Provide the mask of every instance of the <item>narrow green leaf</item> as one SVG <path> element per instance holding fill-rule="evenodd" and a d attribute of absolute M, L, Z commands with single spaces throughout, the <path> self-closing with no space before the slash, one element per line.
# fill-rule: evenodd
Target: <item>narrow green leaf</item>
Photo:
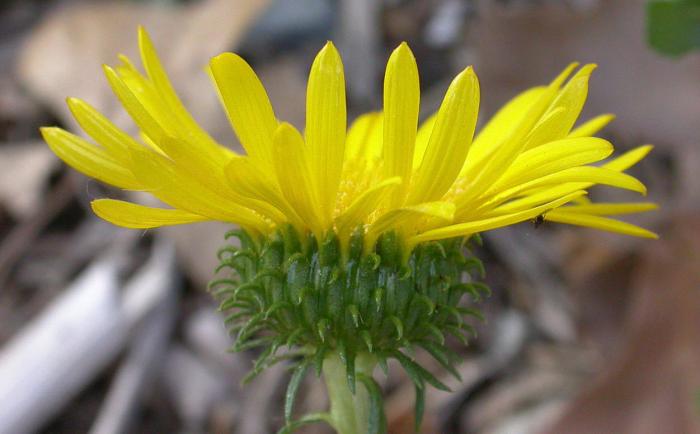
<path fill-rule="evenodd" d="M 365 387 L 368 393 L 370 401 L 369 405 L 368 426 L 368 434 L 387 434 L 387 424 L 384 409 L 381 389 L 373 378 L 364 374 L 358 374 L 358 379 Z"/>
<path fill-rule="evenodd" d="M 378 363 L 381 369 L 385 376 L 388 376 L 388 367 L 386 357 L 382 356 L 379 356 L 378 359 Z"/>
<path fill-rule="evenodd" d="M 395 316 L 391 316 L 390 319 L 393 323 L 395 327 L 397 332 L 397 336 L 396 340 L 400 341 L 403 337 L 404 329 L 402 321 L 397 317 Z"/>
<path fill-rule="evenodd" d="M 444 335 L 438 327 L 430 323 L 426 322 L 419 324 L 419 327 L 427 331 L 438 340 L 439 345 L 444 345 L 445 341 L 445 339 Z"/>
<path fill-rule="evenodd" d="M 420 434 L 420 428 L 422 424 L 424 414 L 425 402 L 425 389 L 415 386 L 415 403 L 414 407 L 415 423 L 415 432 Z"/>
<path fill-rule="evenodd" d="M 449 372 L 458 380 L 461 381 L 462 380 L 460 375 L 453 365 L 446 351 L 443 349 L 444 347 L 435 343 L 431 341 L 423 341 L 418 344 L 423 348 Z"/>
<path fill-rule="evenodd" d="M 322 372 L 325 356 L 327 349 L 326 345 L 319 347 L 314 355 L 314 365 L 317 377 L 320 377 Z"/>
<path fill-rule="evenodd" d="M 485 318 L 481 311 L 480 310 L 476 308 L 464 307 L 458 307 L 457 309 L 460 314 L 464 315 L 471 316 L 477 319 L 482 322 L 485 322 Z"/>
<path fill-rule="evenodd" d="M 424 381 L 420 374 L 420 372 L 415 368 L 416 364 L 403 354 L 399 351 L 392 351 L 391 356 L 397 359 L 404 369 L 411 380 L 417 388 L 424 388 Z"/>
<path fill-rule="evenodd" d="M 352 394 L 354 395 L 356 391 L 356 382 L 355 359 L 355 355 L 352 349 L 347 349 L 343 341 L 339 341 L 338 344 L 338 350 L 341 361 L 345 365 L 346 371 L 346 376 L 349 388 Z"/>
<path fill-rule="evenodd" d="M 468 339 L 462 332 L 462 331 L 461 327 L 452 326 L 450 325 L 446 325 L 445 328 L 446 331 L 458 339 L 463 345 L 468 346 L 469 342 L 468 343 Z"/>
<path fill-rule="evenodd" d="M 308 368 L 308 360 L 303 360 L 294 370 L 286 391 L 285 398 L 285 404 L 284 411 L 285 421 L 287 425 L 290 425 L 294 402 L 300 385 Z"/>
<path fill-rule="evenodd" d="M 315 423 L 324 422 L 333 427 L 332 420 L 330 414 L 326 413 L 313 413 L 304 416 L 297 420 L 287 424 L 279 430 L 277 434 L 290 434 L 303 426 Z"/>
<path fill-rule="evenodd" d="M 348 305 L 348 310 L 350 313 L 352 317 L 355 327 L 359 327 L 360 319 L 360 314 L 358 308 L 354 305 L 350 305 L 349 307 Z"/>
<path fill-rule="evenodd" d="M 319 336 L 321 340 L 321 342 L 325 342 L 326 337 L 326 333 L 328 330 L 329 325 L 329 321 L 324 318 L 317 322 L 317 331 Z"/>
<path fill-rule="evenodd" d="M 367 347 L 369 352 L 372 353 L 373 351 L 373 346 L 372 339 L 370 333 L 366 330 L 360 330 L 360 335 L 365 343 Z"/>
<path fill-rule="evenodd" d="M 374 291 L 374 299 L 376 306 L 376 311 L 379 312 L 382 306 L 382 303 L 384 295 L 384 289 L 380 287 Z"/>
<path fill-rule="evenodd" d="M 393 351 L 391 355 L 397 359 L 407 372 L 409 376 L 413 380 L 415 376 L 421 379 L 420 384 L 424 381 L 428 383 L 437 389 L 449 392 L 452 390 L 449 387 L 445 385 L 436 378 L 427 370 L 412 360 L 399 351 Z M 415 385 L 417 381 L 413 381 Z"/>
<path fill-rule="evenodd" d="M 485 278 L 486 274 L 486 271 L 482 261 L 477 258 L 472 256 L 466 259 L 464 265 L 468 272 L 476 271 L 481 279 Z"/>

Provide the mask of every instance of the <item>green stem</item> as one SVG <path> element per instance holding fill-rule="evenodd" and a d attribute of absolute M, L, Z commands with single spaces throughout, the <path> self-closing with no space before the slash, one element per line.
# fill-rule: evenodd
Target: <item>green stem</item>
<path fill-rule="evenodd" d="M 337 353 L 332 353 L 324 360 L 323 369 L 323 376 L 325 381 L 330 402 L 330 412 L 332 423 L 338 434 L 366 434 L 368 430 L 369 406 L 369 397 L 365 388 L 358 382 L 354 396 L 351 392 L 348 384 L 345 365 Z M 357 356 L 355 362 L 356 373 L 371 376 L 377 361 L 372 355 L 364 353 Z"/>

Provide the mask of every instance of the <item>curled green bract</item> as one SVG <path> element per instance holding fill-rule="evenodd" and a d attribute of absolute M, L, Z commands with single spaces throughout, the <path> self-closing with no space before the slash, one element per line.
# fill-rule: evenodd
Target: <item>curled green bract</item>
<path fill-rule="evenodd" d="M 289 224 L 267 237 L 258 237 L 241 230 L 229 232 L 227 238 L 235 237 L 240 242 L 227 245 L 219 251 L 219 278 L 211 282 L 210 289 L 220 302 L 220 309 L 228 315 L 225 320 L 230 332 L 235 335 L 234 352 L 260 346 L 262 352 L 249 375 L 250 379 L 267 367 L 283 359 L 292 359 L 297 365 L 286 399 L 287 428 L 292 426 L 291 414 L 295 395 L 302 377 L 311 365 L 319 375 L 329 360 L 344 367 L 345 381 L 351 397 L 361 386 L 363 394 L 376 389 L 370 379 L 374 365 L 385 366 L 388 358 L 397 359 L 416 386 L 417 393 L 422 393 L 426 383 L 441 389 L 448 389 L 438 379 L 408 356 L 414 348 L 422 348 L 457 377 L 453 364 L 457 357 L 444 343 L 450 334 L 464 342 L 475 332 L 471 322 L 483 318 L 474 305 L 489 289 L 476 279 L 482 276 L 483 266 L 469 251 L 469 239 L 459 238 L 421 243 L 406 252 L 399 236 L 392 232 L 382 234 L 372 249 L 365 249 L 362 230 L 357 230 L 343 246 L 334 232 L 329 233 L 319 242 L 311 235 L 303 237 Z M 383 419 L 374 414 L 367 414 L 374 423 L 371 431 L 383 432 L 376 422 Z M 285 345 L 290 350 L 281 356 L 276 353 Z M 329 414 L 328 420 L 333 424 L 334 418 Z"/>

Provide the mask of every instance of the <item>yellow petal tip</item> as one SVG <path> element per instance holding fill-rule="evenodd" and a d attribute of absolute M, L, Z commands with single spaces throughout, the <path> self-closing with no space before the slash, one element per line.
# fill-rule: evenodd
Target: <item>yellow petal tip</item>
<path fill-rule="evenodd" d="M 235 53 L 231 52 L 225 52 L 215 56 L 211 58 L 209 64 L 212 69 L 214 69 L 221 65 L 225 63 L 247 63 L 242 57 Z"/>
<path fill-rule="evenodd" d="M 106 64 L 103 64 L 102 67 L 104 73 L 107 77 L 109 79 L 117 79 L 120 77 L 119 76 L 115 69 L 110 66 Z"/>
<path fill-rule="evenodd" d="M 314 62 L 315 65 L 323 65 L 325 66 L 331 64 L 335 65 L 342 64 L 341 58 L 339 53 L 336 47 L 332 41 L 328 40 L 322 49 L 318 53 Z"/>
<path fill-rule="evenodd" d="M 273 142 L 277 143 L 283 138 L 293 134 L 299 134 L 294 126 L 287 122 L 281 122 L 275 130 L 273 138 Z"/>
<path fill-rule="evenodd" d="M 400 43 L 398 47 L 393 51 L 390 57 L 390 63 L 394 58 L 396 62 L 397 60 L 405 61 L 411 58 L 414 63 L 415 61 L 414 55 L 408 44 L 404 41 L 405 42 Z"/>
<path fill-rule="evenodd" d="M 45 140 L 48 140 L 48 138 L 56 134 L 60 129 L 59 127 L 40 127 L 39 129 L 40 133 Z"/>
<path fill-rule="evenodd" d="M 473 66 L 470 65 L 464 69 L 455 77 L 454 82 L 458 82 L 467 79 L 474 80 L 478 77 L 477 76 L 473 67 Z"/>
<path fill-rule="evenodd" d="M 582 77 L 588 77 L 598 68 L 598 64 L 591 63 L 583 66 L 577 75 L 579 75 Z"/>

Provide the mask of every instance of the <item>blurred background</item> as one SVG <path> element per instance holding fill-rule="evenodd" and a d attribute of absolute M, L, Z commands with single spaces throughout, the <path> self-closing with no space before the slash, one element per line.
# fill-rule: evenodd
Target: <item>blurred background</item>
<path fill-rule="evenodd" d="M 549 224 L 536 230 L 528 223 L 488 233 L 480 251 L 494 295 L 483 304 L 489 321 L 468 348 L 452 343 L 465 358 L 458 368 L 464 380 L 458 383 L 427 361 L 455 392 L 429 391 L 423 433 L 700 433 L 700 53 L 691 49 L 700 44 L 700 14 L 696 0 L 441 0 L 143 0 L 139 1 L 5 0 L 0 8 L 0 433 L 273 433 L 281 426 L 283 395 L 290 375 L 282 364 L 266 371 L 245 388 L 239 385 L 256 354 L 227 354 L 231 342 L 206 287 L 216 265 L 215 250 L 223 244 L 224 224 L 200 224 L 150 231 L 128 231 L 100 221 L 89 210 L 90 199 L 126 195 L 70 170 L 51 153 L 38 134 L 40 125 L 57 125 L 78 131 L 64 103 L 65 96 L 82 97 L 132 133 L 134 128 L 107 87 L 100 64 L 116 64 L 118 52 L 137 60 L 136 25 L 146 25 L 178 92 L 199 121 L 220 141 L 238 147 L 202 66 L 223 50 L 240 52 L 260 74 L 279 117 L 303 127 L 306 76 L 313 57 L 328 38 L 336 42 L 345 63 L 350 116 L 380 108 L 383 68 L 389 53 L 400 41 L 408 41 L 417 58 L 422 82 L 422 117 L 434 111 L 454 74 L 473 63 L 481 81 L 481 122 L 518 91 L 549 81 L 572 60 L 597 63 L 583 120 L 607 111 L 619 116 L 601 135 L 613 141 L 618 152 L 651 142 L 656 149 L 632 171 L 649 186 L 649 198 L 661 204 L 661 210 L 632 220 L 661 234 L 659 242 Z M 412 433 L 413 387 L 398 368 L 387 378 L 381 376 L 391 434 Z M 323 385 L 309 375 L 297 400 L 298 413 L 322 410 L 326 404 Z M 619 198 L 606 190 L 595 191 L 594 198 Z M 326 433 L 324 426 L 310 426 L 304 433 Z"/>

